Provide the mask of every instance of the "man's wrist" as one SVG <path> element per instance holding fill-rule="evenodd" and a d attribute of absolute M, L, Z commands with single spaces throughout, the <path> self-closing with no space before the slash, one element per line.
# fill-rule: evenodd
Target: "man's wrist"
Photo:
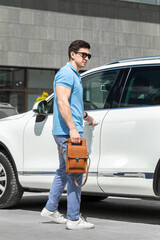
<path fill-rule="evenodd" d="M 84 119 L 86 119 L 88 117 L 88 113 L 86 112 L 85 111 Z"/>
<path fill-rule="evenodd" d="M 70 131 L 75 130 L 76 130 L 76 126 L 73 126 L 69 127 L 69 129 Z"/>

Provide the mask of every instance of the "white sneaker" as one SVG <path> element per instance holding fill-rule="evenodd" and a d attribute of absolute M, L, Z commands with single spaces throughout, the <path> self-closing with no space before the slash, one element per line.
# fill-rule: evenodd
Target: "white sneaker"
<path fill-rule="evenodd" d="M 43 208 L 43 210 L 41 212 L 41 216 L 48 218 L 57 223 L 58 223 L 62 224 L 67 222 L 67 219 L 64 218 L 62 214 L 61 214 L 57 211 L 51 212 L 53 211 L 50 211 L 45 208 Z"/>
<path fill-rule="evenodd" d="M 75 221 L 67 220 L 66 225 L 66 229 L 74 230 L 75 229 L 90 229 L 94 228 L 94 224 L 90 223 L 86 221 L 81 217 L 80 216 L 79 220 Z"/>

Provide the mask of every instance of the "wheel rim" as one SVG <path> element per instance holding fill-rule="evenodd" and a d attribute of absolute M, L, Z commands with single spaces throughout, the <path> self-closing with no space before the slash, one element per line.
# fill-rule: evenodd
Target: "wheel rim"
<path fill-rule="evenodd" d="M 3 166 L 2 165 L 1 163 L 0 166 L 0 196 L 1 198 L 4 193 L 6 189 L 7 181 L 7 175 L 5 170 Z"/>

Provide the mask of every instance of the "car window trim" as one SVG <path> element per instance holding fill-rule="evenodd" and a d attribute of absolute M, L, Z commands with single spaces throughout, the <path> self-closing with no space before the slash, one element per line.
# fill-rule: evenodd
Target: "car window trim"
<path fill-rule="evenodd" d="M 127 82 L 129 77 L 132 70 L 132 68 L 129 68 L 129 70 L 124 83 L 122 91 L 119 102 L 118 108 L 121 108 L 121 105 L 120 107 L 122 98 Z"/>
<path fill-rule="evenodd" d="M 128 76 L 128 71 L 131 69 L 126 67 L 122 67 L 117 69 L 121 70 L 120 71 L 117 77 L 117 78 L 114 83 L 106 100 L 104 107 L 104 109 L 109 109 L 118 108 L 122 93 L 121 92 L 121 86 L 122 88 L 126 80 L 126 76 Z M 118 84 L 118 88 L 117 86 Z"/>

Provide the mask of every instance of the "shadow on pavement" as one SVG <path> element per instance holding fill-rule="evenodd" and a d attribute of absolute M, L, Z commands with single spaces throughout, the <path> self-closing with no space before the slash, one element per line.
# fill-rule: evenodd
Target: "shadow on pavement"
<path fill-rule="evenodd" d="M 108 198 L 98 202 L 91 202 L 83 200 L 81 203 L 81 212 L 84 217 L 88 217 L 109 220 L 120 221 L 133 222 L 149 224 L 155 224 L 160 225 L 160 201 L 142 200 L 137 199 L 117 198 Z M 36 211 L 40 212 L 45 205 L 49 195 L 41 195 L 37 194 L 37 195 L 31 193 L 26 196 L 24 196 L 21 200 L 16 206 L 12 208 L 12 210 L 19 209 L 31 211 Z M 59 211 L 65 215 L 66 215 L 67 201 L 66 196 L 62 196 L 59 206 Z"/>

